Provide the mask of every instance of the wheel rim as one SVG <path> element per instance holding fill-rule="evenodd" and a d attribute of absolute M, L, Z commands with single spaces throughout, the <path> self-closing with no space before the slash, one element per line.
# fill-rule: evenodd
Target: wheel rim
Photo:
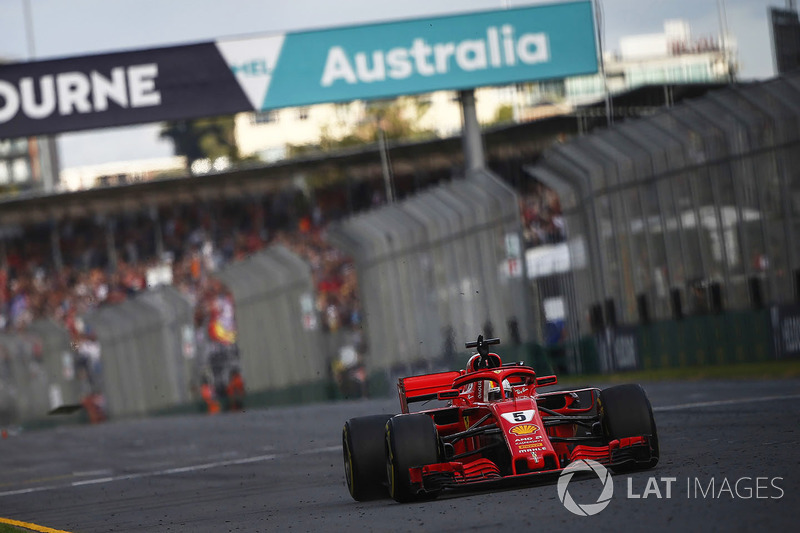
<path fill-rule="evenodd" d="M 343 437 L 343 456 L 345 472 L 345 476 L 348 488 L 351 494 L 353 494 L 353 477 L 352 456 L 348 442 L 346 428 Z"/>
<path fill-rule="evenodd" d="M 394 499 L 396 496 L 396 490 L 395 469 L 393 464 L 394 460 L 392 447 L 390 431 L 387 424 L 386 439 L 387 461 L 386 465 L 390 496 Z"/>

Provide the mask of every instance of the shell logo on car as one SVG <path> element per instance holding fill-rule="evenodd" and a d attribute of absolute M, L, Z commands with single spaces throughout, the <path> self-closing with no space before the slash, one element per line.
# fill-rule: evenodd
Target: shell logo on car
<path fill-rule="evenodd" d="M 527 435 L 535 433 L 541 429 L 537 425 L 533 424 L 522 424 L 512 427 L 509 431 L 510 433 L 518 436 L 523 435 Z"/>

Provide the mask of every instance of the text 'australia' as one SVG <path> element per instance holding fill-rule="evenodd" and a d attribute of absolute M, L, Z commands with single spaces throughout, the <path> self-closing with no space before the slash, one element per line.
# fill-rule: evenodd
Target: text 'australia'
<path fill-rule="evenodd" d="M 322 87 L 329 87 L 340 80 L 350 84 L 380 82 L 389 79 L 400 80 L 408 78 L 415 74 L 423 76 L 435 76 L 458 70 L 469 72 L 499 68 L 513 67 L 519 64 L 531 65 L 550 61 L 548 38 L 545 33 L 526 33 L 516 36 L 514 26 L 507 24 L 499 28 L 492 26 L 487 28 L 484 39 L 469 39 L 458 42 L 430 43 L 423 38 L 414 38 L 409 48 L 397 47 L 387 50 L 375 50 L 371 52 L 358 51 L 351 57 L 342 46 L 334 46 L 329 49 L 321 82 Z"/>

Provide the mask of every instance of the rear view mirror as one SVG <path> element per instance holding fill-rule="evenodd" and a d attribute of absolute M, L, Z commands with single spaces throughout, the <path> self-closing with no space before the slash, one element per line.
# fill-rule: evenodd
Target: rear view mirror
<path fill-rule="evenodd" d="M 449 389 L 447 390 L 439 391 L 437 394 L 437 400 L 447 400 L 457 398 L 461 392 L 457 389 Z"/>
<path fill-rule="evenodd" d="M 553 375 L 549 376 L 536 377 L 536 385 L 541 386 L 552 385 L 557 384 L 557 376 Z"/>

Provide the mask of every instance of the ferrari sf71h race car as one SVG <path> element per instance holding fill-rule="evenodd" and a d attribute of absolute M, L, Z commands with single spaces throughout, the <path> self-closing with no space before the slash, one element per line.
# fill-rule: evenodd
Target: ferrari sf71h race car
<path fill-rule="evenodd" d="M 476 342 L 467 343 L 467 348 L 478 348 L 464 370 L 434 373 L 398 379 L 398 389 L 402 413 L 397 415 L 382 414 L 352 418 L 343 425 L 343 453 L 346 482 L 352 498 L 359 501 L 381 498 L 388 495 L 400 503 L 433 498 L 445 489 L 471 488 L 486 489 L 499 485 L 512 485 L 558 475 L 567 465 L 577 460 L 592 459 L 619 473 L 655 467 L 659 458 L 658 438 L 650 402 L 640 385 L 628 384 L 603 389 L 591 388 L 565 391 L 539 392 L 537 388 L 557 384 L 557 376 L 537 376 L 534 369 L 521 363 L 503 363 L 497 354 L 489 352 L 489 345 L 499 344 L 499 339 L 484 339 L 480 335 Z M 441 407 L 411 412 L 408 404 L 437 400 Z"/>

